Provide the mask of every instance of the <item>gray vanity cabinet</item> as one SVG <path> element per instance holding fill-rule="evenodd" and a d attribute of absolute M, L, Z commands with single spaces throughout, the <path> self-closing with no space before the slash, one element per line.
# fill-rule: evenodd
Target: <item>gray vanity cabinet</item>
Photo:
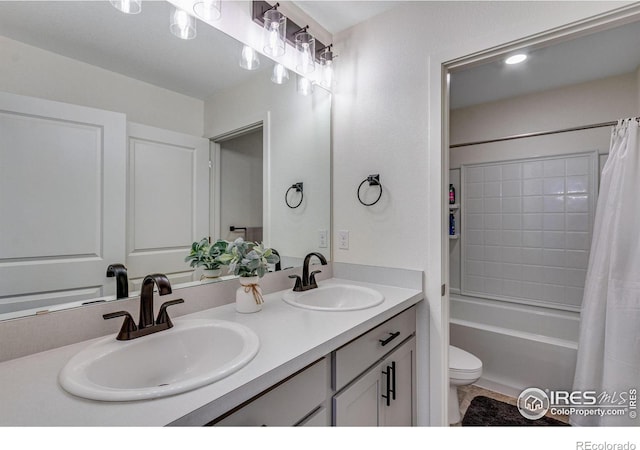
<path fill-rule="evenodd" d="M 208 424 L 218 426 L 330 426 L 330 411 L 325 404 L 329 390 L 329 363 L 328 358 L 323 358 L 279 383 L 222 417 Z"/>
<path fill-rule="evenodd" d="M 415 422 L 415 308 L 410 308 L 334 352 L 333 359 L 333 379 L 335 394 L 332 399 L 333 425 L 338 426 L 412 426 Z"/>

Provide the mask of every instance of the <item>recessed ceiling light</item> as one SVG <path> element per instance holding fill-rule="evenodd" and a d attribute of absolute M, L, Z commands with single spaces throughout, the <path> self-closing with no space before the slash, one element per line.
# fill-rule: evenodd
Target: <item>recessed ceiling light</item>
<path fill-rule="evenodd" d="M 526 60 L 528 55 L 524 54 L 516 54 L 509 57 L 505 60 L 505 63 L 511 65 L 520 63 Z"/>

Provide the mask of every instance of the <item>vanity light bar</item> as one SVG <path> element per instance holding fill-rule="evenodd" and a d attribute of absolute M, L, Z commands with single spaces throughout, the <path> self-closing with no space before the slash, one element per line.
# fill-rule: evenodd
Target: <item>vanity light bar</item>
<path fill-rule="evenodd" d="M 263 0 L 252 0 L 252 17 L 253 21 L 261 26 L 264 26 L 264 16 L 265 12 L 274 8 L 274 6 Z M 295 37 L 298 33 L 307 28 L 309 26 L 301 27 L 287 17 L 287 22 L 286 41 L 296 49 Z M 316 42 L 315 59 L 320 62 L 320 53 L 327 47 L 323 43 L 316 39 L 315 44 Z"/>

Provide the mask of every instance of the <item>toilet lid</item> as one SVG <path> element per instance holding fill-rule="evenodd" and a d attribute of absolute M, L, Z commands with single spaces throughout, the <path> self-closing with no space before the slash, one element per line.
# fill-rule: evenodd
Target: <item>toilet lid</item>
<path fill-rule="evenodd" d="M 473 372 L 482 368 L 482 364 L 481 360 L 472 354 L 454 346 L 450 345 L 449 350 L 449 366 L 450 370 L 454 370 L 460 372 Z"/>

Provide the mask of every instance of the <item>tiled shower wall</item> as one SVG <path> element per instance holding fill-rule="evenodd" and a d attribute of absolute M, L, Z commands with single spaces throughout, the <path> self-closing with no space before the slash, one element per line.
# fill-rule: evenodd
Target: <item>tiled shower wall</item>
<path fill-rule="evenodd" d="M 527 303 L 552 305 L 572 309 L 580 307 L 588 261 L 595 204 L 597 156 L 596 152 L 557 157 L 521 160 L 464 166 L 462 170 L 462 226 L 461 293 L 481 297 L 521 301 Z"/>

